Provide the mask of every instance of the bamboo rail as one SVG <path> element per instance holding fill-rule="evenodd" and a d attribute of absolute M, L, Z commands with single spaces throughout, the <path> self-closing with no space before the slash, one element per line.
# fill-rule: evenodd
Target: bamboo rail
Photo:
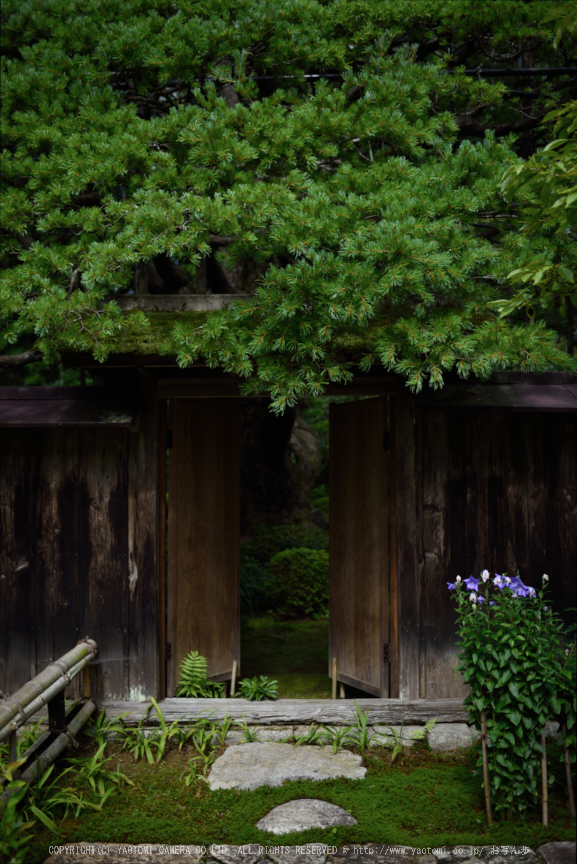
<path fill-rule="evenodd" d="M 52 764 L 65 749 L 69 741 L 83 726 L 95 709 L 95 704 L 90 698 L 90 681 L 87 664 L 97 655 L 97 646 L 94 640 L 86 638 L 59 659 L 50 663 L 46 669 L 18 690 L 10 697 L 6 697 L 0 704 L 0 742 L 8 738 L 9 744 L 9 764 L 17 761 L 16 731 L 31 716 L 44 705 L 48 706 L 48 731 L 37 739 L 23 756 L 27 763 L 37 754 L 32 765 L 21 765 L 23 770 L 19 778 L 28 783 L 37 780 L 45 768 Z M 73 678 L 84 669 L 83 690 L 83 707 L 77 712 L 78 701 L 67 710 L 63 692 Z M 3 804 L 11 793 L 7 790 L 2 796 Z"/>
<path fill-rule="evenodd" d="M 52 699 L 62 693 L 71 680 L 95 658 L 97 653 L 97 643 L 90 639 L 85 639 L 77 644 L 74 648 L 57 660 L 52 662 L 42 672 L 0 703 L 0 742 L 11 736 L 33 714 L 45 705 L 49 704 L 49 725 L 52 727 L 63 719 L 62 706 L 58 704 L 58 718 L 52 716 L 50 705 Z"/>

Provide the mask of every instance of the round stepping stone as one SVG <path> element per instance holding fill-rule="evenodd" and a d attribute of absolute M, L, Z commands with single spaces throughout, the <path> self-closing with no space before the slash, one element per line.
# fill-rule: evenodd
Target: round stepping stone
<path fill-rule="evenodd" d="M 312 828 L 326 828 L 341 825 L 352 825 L 357 824 L 357 820 L 341 807 L 319 799 L 297 799 L 275 807 L 264 817 L 255 824 L 258 829 L 277 835 L 293 832 L 303 831 Z"/>
<path fill-rule="evenodd" d="M 280 743 L 248 743 L 229 747 L 215 762 L 208 779 L 211 790 L 224 789 L 252 790 L 264 786 L 281 786 L 286 779 L 290 781 L 302 779 L 323 780 L 344 777 L 351 779 L 363 779 L 367 768 L 361 767 L 362 757 L 345 750 L 334 753 L 331 746 L 298 746 Z"/>

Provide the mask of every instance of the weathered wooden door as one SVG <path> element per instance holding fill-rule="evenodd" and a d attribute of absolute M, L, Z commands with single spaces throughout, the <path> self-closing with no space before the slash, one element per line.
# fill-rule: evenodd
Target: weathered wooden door
<path fill-rule="evenodd" d="M 238 405 L 217 400 L 176 399 L 170 401 L 169 428 L 172 439 L 168 470 L 168 606 L 167 639 L 171 647 L 171 658 L 167 665 L 167 689 L 169 695 L 175 695 L 181 661 L 188 652 L 196 650 L 208 659 L 210 678 L 221 681 L 231 679 L 233 660 L 239 660 L 240 634 L 239 604 L 240 432 L 240 409 Z"/>
<path fill-rule="evenodd" d="M 330 631 L 329 674 L 332 674 L 332 658 L 337 659 L 337 680 L 381 697 L 389 696 L 389 663 L 385 660 L 388 642 L 389 623 L 388 616 L 389 547 L 388 538 L 388 414 L 386 397 L 330 405 Z"/>

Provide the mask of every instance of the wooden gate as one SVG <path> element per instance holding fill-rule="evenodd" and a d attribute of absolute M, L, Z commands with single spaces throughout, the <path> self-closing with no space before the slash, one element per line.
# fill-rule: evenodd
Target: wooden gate
<path fill-rule="evenodd" d="M 239 528 L 240 520 L 240 409 L 238 405 L 215 400 L 176 399 L 170 401 L 169 428 L 172 438 L 168 470 L 168 606 L 167 639 L 171 647 L 171 660 L 167 664 L 167 695 L 175 695 L 180 664 L 187 653 L 194 649 L 209 660 L 209 677 L 222 682 L 231 678 L 233 661 L 239 660 L 240 638 Z"/>
<path fill-rule="evenodd" d="M 389 559 L 388 400 L 384 397 L 330 405 L 330 632 L 329 675 L 332 668 L 332 658 L 337 658 L 337 680 L 383 698 L 389 696 L 389 663 L 387 659 L 389 624 Z"/>

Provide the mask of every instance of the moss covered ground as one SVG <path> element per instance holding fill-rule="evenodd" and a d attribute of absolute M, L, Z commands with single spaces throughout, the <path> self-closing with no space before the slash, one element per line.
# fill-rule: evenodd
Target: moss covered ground
<path fill-rule="evenodd" d="M 243 619 L 241 625 L 241 677 L 252 677 L 256 675 L 265 675 L 279 681 L 279 698 L 331 698 L 331 680 L 328 676 L 328 619 L 313 620 L 305 619 L 277 620 L 272 614 Z"/>
<path fill-rule="evenodd" d="M 550 826 L 545 830 L 540 824 L 537 810 L 526 819 L 487 827 L 480 778 L 474 775 L 475 755 L 468 750 L 450 754 L 434 754 L 421 742 L 391 763 L 391 750 L 378 749 L 365 754 L 366 778 L 358 781 L 341 779 L 323 782 L 291 782 L 277 788 L 262 788 L 253 792 L 221 791 L 211 792 L 204 778 L 194 780 L 188 788 L 181 779 L 193 754 L 192 748 L 170 748 L 161 762 L 150 766 L 144 761 L 136 762 L 116 745 L 109 746 L 116 762 L 135 784 L 111 796 L 100 813 L 93 812 L 78 819 L 69 818 L 60 824 L 60 842 L 193 843 L 239 844 L 253 842 L 265 845 L 322 842 L 334 844 L 378 842 L 422 847 L 467 844 L 517 844 L 534 848 L 551 840 L 574 840 L 574 824 L 569 820 L 563 783 L 555 784 L 550 803 Z M 350 811 L 358 821 L 358 825 L 324 830 L 316 829 L 277 837 L 255 829 L 254 824 L 277 804 L 304 797 L 324 798 Z M 43 861 L 56 837 L 43 830 L 36 833 L 27 860 L 32 864 Z M 551 753 L 552 771 L 561 781 L 563 776 L 557 753 Z M 88 755 L 94 744 L 81 744 L 81 751 Z"/>

